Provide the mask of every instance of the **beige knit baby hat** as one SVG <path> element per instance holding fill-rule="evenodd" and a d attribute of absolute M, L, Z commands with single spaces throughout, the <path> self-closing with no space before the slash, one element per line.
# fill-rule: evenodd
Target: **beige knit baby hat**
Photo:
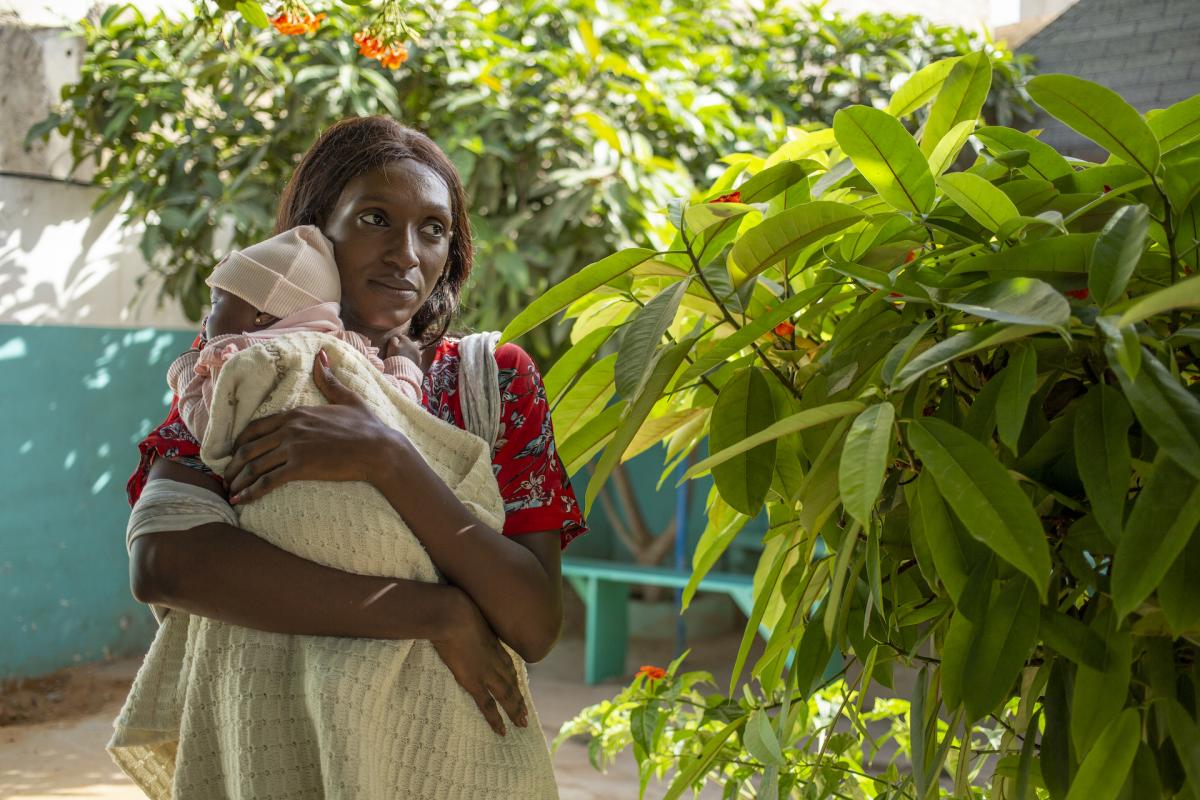
<path fill-rule="evenodd" d="M 334 258 L 333 245 L 316 226 L 303 224 L 240 251 L 233 251 L 216 266 L 206 282 L 210 286 L 225 290 L 243 299 L 258 309 L 281 319 L 313 305 L 329 302 L 340 302 L 340 279 Z"/>

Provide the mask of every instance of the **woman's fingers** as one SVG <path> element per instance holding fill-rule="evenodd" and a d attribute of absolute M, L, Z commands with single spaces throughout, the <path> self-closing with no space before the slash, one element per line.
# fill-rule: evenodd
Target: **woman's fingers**
<path fill-rule="evenodd" d="M 235 440 L 234 445 L 235 452 L 239 449 L 256 440 L 273 433 L 286 424 L 292 412 L 282 412 L 249 422 Z"/>
<path fill-rule="evenodd" d="M 341 384 L 332 371 L 328 357 L 324 350 L 319 350 L 318 357 L 314 360 L 313 375 L 314 381 L 318 388 L 330 403 L 340 405 L 361 403 L 359 397 L 353 392 Z"/>
<path fill-rule="evenodd" d="M 279 448 L 282 439 L 277 430 L 268 432 L 257 438 L 247 440 L 240 445 L 236 442 L 232 457 L 225 469 L 223 476 L 228 486 L 235 479 L 248 463 L 254 461 Z"/>
<path fill-rule="evenodd" d="M 283 466 L 287 460 L 287 454 L 285 448 L 278 446 L 273 446 L 254 456 L 243 460 L 234 471 L 232 462 L 226 473 L 228 491 L 231 497 L 238 495 L 258 480 Z"/>
<path fill-rule="evenodd" d="M 505 727 L 496 702 L 486 688 L 482 688 L 477 691 L 470 692 L 472 696 L 488 723 L 498 735 L 506 735 Z"/>
<path fill-rule="evenodd" d="M 511 658 L 506 652 L 501 652 L 502 659 L 507 662 L 506 666 L 501 666 L 494 685 L 491 689 L 492 693 L 500 703 L 510 719 L 523 728 L 527 725 L 527 715 L 524 698 L 521 692 L 512 664 Z"/>
<path fill-rule="evenodd" d="M 297 479 L 294 466 L 286 461 L 281 465 L 259 476 L 244 489 L 238 491 L 230 490 L 230 503 L 234 505 L 248 503 L 293 480 Z"/>

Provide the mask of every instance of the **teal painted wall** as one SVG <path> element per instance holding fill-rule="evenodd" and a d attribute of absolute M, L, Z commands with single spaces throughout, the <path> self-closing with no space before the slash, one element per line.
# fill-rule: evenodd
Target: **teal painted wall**
<path fill-rule="evenodd" d="M 136 442 L 164 417 L 169 401 L 164 375 L 171 360 L 189 346 L 194 334 L 176 331 L 103 329 L 78 327 L 0 325 L 0 454 L 0 489 L 4 507 L 0 520 L 0 679 L 44 673 L 72 664 L 143 651 L 156 629 L 152 616 L 130 595 L 124 533 L 128 515 L 124 484 L 136 461 Z"/>

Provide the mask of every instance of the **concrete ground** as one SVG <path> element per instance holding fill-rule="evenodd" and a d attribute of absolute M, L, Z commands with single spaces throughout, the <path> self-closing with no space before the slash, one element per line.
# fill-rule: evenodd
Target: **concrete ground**
<path fill-rule="evenodd" d="M 40 715 L 45 721 L 0 727 L 0 798 L 7 800 L 58 800 L 62 798 L 95 798 L 99 800 L 137 800 L 142 796 L 110 760 L 104 749 L 127 687 L 141 661 L 137 658 L 75 668 L 72 682 L 92 686 L 89 707 Z M 673 640 L 630 639 L 627 655 L 627 678 L 591 687 L 583 683 L 583 641 L 579 632 L 580 609 L 571 591 L 568 602 L 566 631 L 551 656 L 529 667 L 531 687 L 547 741 L 552 741 L 563 723 L 584 707 L 614 696 L 643 663 L 665 667 L 675 655 Z M 638 797 L 637 765 L 630 750 L 625 752 L 602 774 L 588 762 L 586 743 L 581 736 L 565 742 L 553 757 L 562 800 L 621 800 Z M 736 631 L 687 642 L 692 652 L 681 668 L 711 670 L 719 684 L 726 683 L 740 640 L 740 626 Z M 651 784 L 646 797 L 662 798 L 666 784 Z M 700 798 L 720 798 L 719 787 L 709 786 Z M 761 640 L 752 652 L 749 664 L 761 653 Z"/>

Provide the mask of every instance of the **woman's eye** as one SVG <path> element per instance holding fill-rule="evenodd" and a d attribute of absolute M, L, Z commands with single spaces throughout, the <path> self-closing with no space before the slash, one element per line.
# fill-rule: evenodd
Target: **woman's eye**
<path fill-rule="evenodd" d="M 430 232 L 432 236 L 441 237 L 445 235 L 445 227 L 439 223 L 430 223 L 426 226 L 426 230 Z"/>
<path fill-rule="evenodd" d="M 385 221 L 383 215 L 377 212 L 368 212 L 360 217 L 359 219 L 368 220 L 368 224 L 376 225 L 383 224 Z M 379 220 L 377 222 L 369 221 L 373 219 Z"/>

